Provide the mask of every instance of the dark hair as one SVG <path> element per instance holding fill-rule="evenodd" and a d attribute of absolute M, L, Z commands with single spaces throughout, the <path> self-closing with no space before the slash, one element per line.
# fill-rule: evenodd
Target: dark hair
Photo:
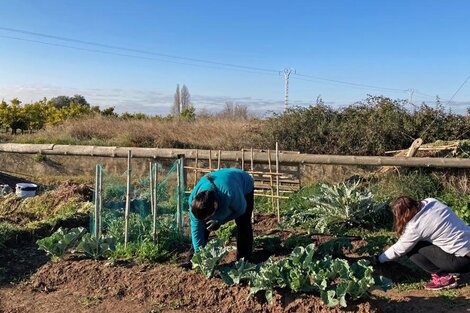
<path fill-rule="evenodd" d="M 401 235 L 406 225 L 419 211 L 421 207 L 421 202 L 410 197 L 405 196 L 401 196 L 396 199 L 391 205 L 393 214 L 395 218 L 395 231 Z"/>
<path fill-rule="evenodd" d="M 194 198 L 191 204 L 191 211 L 196 218 L 200 220 L 204 220 L 210 216 L 215 212 L 216 208 L 214 203 L 218 202 L 218 198 L 216 190 L 216 187 L 210 174 L 208 174 L 205 176 L 209 181 L 214 189 L 212 190 L 208 190 L 199 192 Z"/>
<path fill-rule="evenodd" d="M 194 216 L 199 220 L 203 220 L 210 216 L 215 212 L 215 208 L 214 204 L 217 200 L 217 196 L 214 190 L 204 191 L 198 193 L 194 198 L 191 205 L 191 210 Z"/>

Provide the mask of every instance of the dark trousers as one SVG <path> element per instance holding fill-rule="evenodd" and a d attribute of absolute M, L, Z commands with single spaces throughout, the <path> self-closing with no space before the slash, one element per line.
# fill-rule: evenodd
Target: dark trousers
<path fill-rule="evenodd" d="M 251 262 L 251 258 L 253 247 L 253 238 L 252 219 L 251 221 L 254 205 L 254 191 L 244 196 L 247 203 L 247 207 L 245 213 L 236 219 L 235 218 L 235 222 L 237 227 L 237 259 L 246 258 L 244 259 Z M 194 253 L 194 247 L 191 247 L 190 251 L 189 251 L 187 260 L 188 262 L 191 260 Z M 207 244 L 210 233 L 210 231 L 205 228 L 205 241 Z"/>
<path fill-rule="evenodd" d="M 425 271 L 432 274 L 462 273 L 470 272 L 470 257 L 460 257 L 447 253 L 440 248 L 428 242 L 420 241 L 407 255 L 409 259 Z"/>

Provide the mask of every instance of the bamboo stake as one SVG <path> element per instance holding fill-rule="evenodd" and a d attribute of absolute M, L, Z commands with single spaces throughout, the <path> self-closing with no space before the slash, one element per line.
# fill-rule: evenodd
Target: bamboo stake
<path fill-rule="evenodd" d="M 250 164 L 251 168 L 251 172 L 254 172 L 254 168 L 253 155 L 253 148 L 251 148 L 250 160 L 251 160 Z M 254 207 L 252 211 L 252 215 L 251 220 L 252 218 L 252 223 L 254 223 L 255 219 Z M 254 177 L 253 178 L 254 180 Z"/>
<path fill-rule="evenodd" d="M 152 235 L 153 241 L 157 241 L 157 225 L 156 227 L 157 222 L 158 204 L 158 163 L 155 163 L 154 174 L 154 206 L 153 225 L 153 231 Z"/>
<path fill-rule="evenodd" d="M 152 217 L 154 214 L 154 190 L 153 171 L 153 164 L 150 160 L 149 165 L 149 178 L 150 184 L 149 182 L 150 193 L 150 197 L 151 211 Z"/>
<path fill-rule="evenodd" d="M 274 194 L 273 179 L 272 175 L 269 175 L 270 180 L 271 198 L 271 207 L 273 213 L 274 211 Z M 271 158 L 271 153 L 269 148 L 267 152 L 268 154 L 268 161 L 269 173 L 272 173 Z"/>
<path fill-rule="evenodd" d="M 209 162 L 209 169 L 213 170 L 212 169 L 212 150 L 209 150 L 209 158 L 208 156 Z"/>
<path fill-rule="evenodd" d="M 221 163 L 221 150 L 219 150 L 218 153 L 218 163 L 217 168 L 220 169 Z"/>
<path fill-rule="evenodd" d="M 103 170 L 101 166 L 99 168 L 99 180 L 98 197 L 98 201 L 99 205 L 98 206 L 98 217 L 97 215 L 98 223 L 98 238 L 101 236 L 102 232 L 102 192 Z"/>
<path fill-rule="evenodd" d="M 198 160 L 199 150 L 196 150 L 195 164 L 194 171 L 194 184 L 193 189 L 196 185 L 198 180 L 198 166 L 199 168 Z"/>
<path fill-rule="evenodd" d="M 182 188 L 181 187 L 181 176 L 180 178 L 181 172 L 181 159 L 177 159 L 177 216 L 176 214 L 177 222 L 177 227 L 180 232 L 182 231 L 182 225 L 181 206 L 181 199 L 182 201 L 181 192 Z"/>
<path fill-rule="evenodd" d="M 130 149 L 128 152 L 127 173 L 127 184 L 126 197 L 125 218 L 125 227 L 124 231 L 125 239 L 124 245 L 126 249 L 127 247 L 129 231 L 129 220 L 130 202 L 131 176 L 131 165 L 132 153 Z"/>
<path fill-rule="evenodd" d="M 278 222 L 280 222 L 280 215 L 279 196 L 279 176 L 276 176 L 276 198 L 277 218 Z M 276 173 L 279 173 L 279 151 L 278 142 L 276 142 Z"/>
<path fill-rule="evenodd" d="M 254 169 L 254 159 L 253 159 L 254 157 L 253 152 L 253 148 L 251 148 L 251 152 L 250 156 L 251 162 L 251 170 L 253 173 Z"/>
<path fill-rule="evenodd" d="M 244 149 L 241 149 L 241 169 L 244 170 Z"/>
<path fill-rule="evenodd" d="M 285 196 L 281 196 L 269 195 L 260 193 L 256 193 L 254 194 L 255 196 L 266 197 L 278 199 L 289 199 L 289 197 Z"/>
<path fill-rule="evenodd" d="M 95 183 L 95 199 L 94 218 L 94 237 L 97 238 L 98 238 L 98 233 L 99 223 L 98 219 L 99 201 L 98 191 L 99 187 L 98 185 L 99 183 L 99 166 L 100 165 L 96 164 Z"/>

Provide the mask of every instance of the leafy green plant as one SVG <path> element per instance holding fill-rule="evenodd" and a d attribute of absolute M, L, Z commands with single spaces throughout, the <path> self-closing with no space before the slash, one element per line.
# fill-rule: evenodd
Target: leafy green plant
<path fill-rule="evenodd" d="M 252 278 L 255 273 L 257 269 L 257 265 L 251 263 L 243 259 L 239 259 L 235 264 L 234 267 L 226 268 L 222 268 L 220 271 L 221 276 L 225 283 L 231 286 L 232 285 L 239 284 L 243 281 L 246 281 Z"/>
<path fill-rule="evenodd" d="M 330 255 L 334 257 L 344 257 L 344 254 L 343 249 L 353 250 L 352 249 L 353 247 L 350 240 L 348 238 L 344 237 L 338 237 L 340 238 L 335 238 L 331 239 L 324 243 L 320 245 L 318 252 L 319 255 L 323 256 Z"/>
<path fill-rule="evenodd" d="M 368 236 L 365 236 L 363 239 L 367 241 L 367 244 L 355 250 L 355 252 L 361 255 L 366 254 L 370 255 L 368 256 L 373 256 L 383 252 L 385 247 L 388 246 L 392 245 L 396 241 L 396 237 L 392 236 L 382 235 L 372 235 Z"/>
<path fill-rule="evenodd" d="M 215 269 L 218 264 L 223 257 L 229 252 L 234 250 L 235 248 L 231 246 L 225 247 L 223 245 L 223 241 L 220 239 L 215 239 L 210 241 L 209 241 L 205 247 L 199 249 L 194 255 L 191 261 L 194 269 L 202 273 L 208 278 L 213 277 Z"/>
<path fill-rule="evenodd" d="M 63 257 L 66 253 L 74 248 L 79 240 L 88 234 L 86 229 L 82 227 L 77 228 L 67 229 L 60 228 L 53 234 L 50 236 L 37 241 L 40 250 L 44 250 L 47 254 L 52 256 L 55 259 Z"/>
<path fill-rule="evenodd" d="M 99 238 L 95 238 L 88 233 L 84 235 L 74 251 L 73 252 L 83 253 L 88 257 L 96 260 L 99 259 L 109 257 L 115 249 L 115 241 L 113 237 L 109 237 L 101 236 Z"/>
<path fill-rule="evenodd" d="M 279 237 L 273 236 L 259 236 L 254 239 L 254 246 L 257 247 L 264 247 L 262 248 L 270 253 L 274 253 L 280 250 L 281 248 L 281 240 Z"/>
<path fill-rule="evenodd" d="M 250 289 L 249 295 L 252 296 L 260 292 L 264 292 L 265 297 L 268 302 L 272 303 L 273 291 L 275 287 L 285 288 L 286 284 L 283 278 L 281 273 L 282 267 L 270 257 L 259 269 L 257 273 L 251 277 L 251 279 L 249 283 Z"/>
<path fill-rule="evenodd" d="M 457 192 L 453 192 L 449 190 L 441 197 L 444 202 L 468 225 L 470 225 L 470 194 L 464 194 Z"/>
<path fill-rule="evenodd" d="M 215 233 L 217 237 L 223 240 L 223 242 L 229 242 L 234 235 L 236 228 L 236 224 L 233 222 L 228 222 L 230 223 L 223 224 Z"/>
<path fill-rule="evenodd" d="M 391 286 L 391 281 L 383 277 L 372 277 L 373 268 L 367 260 L 361 260 L 351 265 L 345 260 L 341 259 L 334 259 L 330 255 L 318 260 L 314 256 L 316 251 L 314 243 L 306 247 L 298 247 L 286 258 L 276 262 L 271 259 L 261 266 L 256 274 L 250 276 L 250 296 L 263 291 L 268 302 L 272 301 L 273 292 L 274 288 L 287 288 L 295 292 L 318 292 L 327 306 L 332 307 L 339 305 L 344 307 L 347 306 L 347 299 L 357 299 L 369 295 L 370 291 L 379 288 L 387 291 Z"/>
<path fill-rule="evenodd" d="M 326 232 L 334 234 L 343 234 L 348 228 L 356 226 L 370 227 L 375 226 L 374 219 L 385 211 L 385 204 L 375 202 L 371 191 L 362 191 L 359 187 L 359 182 L 348 184 L 344 183 L 331 186 L 324 184 L 320 185 L 321 193 L 308 198 L 310 207 L 306 209 L 301 209 L 295 208 L 287 215 L 288 224 L 292 226 L 299 226 L 305 228 L 310 232 Z"/>

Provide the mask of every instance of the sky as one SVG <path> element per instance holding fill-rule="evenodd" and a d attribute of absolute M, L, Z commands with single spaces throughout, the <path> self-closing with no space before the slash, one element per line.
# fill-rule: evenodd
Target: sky
<path fill-rule="evenodd" d="M 149 114 L 169 114 L 177 84 L 188 86 L 196 112 L 203 110 L 218 111 L 228 102 L 246 105 L 250 111 L 262 115 L 268 112 L 281 112 L 284 107 L 284 76 L 280 73 L 287 68 L 295 69 L 289 79 L 289 105 L 306 106 L 314 103 L 318 96 L 334 108 L 345 106 L 364 99 L 370 94 L 410 100 L 409 108 L 424 101 L 433 106 L 437 94 L 447 109 L 465 114 L 470 102 L 470 59 L 469 20 L 470 0 L 441 1 L 434 0 L 382 1 L 337 0 L 323 1 L 185 1 L 55 0 L 0 0 L 0 99 L 9 100 L 16 97 L 25 103 L 55 96 L 81 94 L 92 104 L 104 107 L 114 106 L 117 112 L 141 112 Z"/>

